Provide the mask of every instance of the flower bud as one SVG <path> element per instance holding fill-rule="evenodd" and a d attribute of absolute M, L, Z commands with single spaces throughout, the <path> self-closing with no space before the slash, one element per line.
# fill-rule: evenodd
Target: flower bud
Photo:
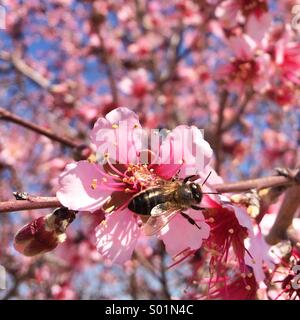
<path fill-rule="evenodd" d="M 66 238 L 65 232 L 69 224 L 74 220 L 75 216 L 75 212 L 68 209 L 64 207 L 61 207 L 52 212 L 52 213 L 42 217 L 37 218 L 19 230 L 16 235 L 14 241 L 14 246 L 17 251 L 26 256 L 33 256 L 45 253 L 52 250 L 56 248 L 58 244 L 63 242 Z"/>

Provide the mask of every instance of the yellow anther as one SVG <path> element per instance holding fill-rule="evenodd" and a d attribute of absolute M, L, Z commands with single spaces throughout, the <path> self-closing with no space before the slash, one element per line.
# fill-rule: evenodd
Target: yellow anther
<path fill-rule="evenodd" d="M 232 228 L 227 231 L 231 234 L 235 233 L 234 232 L 234 228 L 233 230 Z"/>
<path fill-rule="evenodd" d="M 241 277 L 244 278 L 246 278 L 246 274 L 245 273 L 241 273 Z"/>
<path fill-rule="evenodd" d="M 108 159 L 109 157 L 109 153 L 105 153 L 104 156 L 105 159 Z"/>
<path fill-rule="evenodd" d="M 248 285 L 244 288 L 248 291 L 252 290 L 251 289 L 251 286 L 249 285 Z"/>
<path fill-rule="evenodd" d="M 91 187 L 93 190 L 96 189 L 98 180 L 97 179 L 93 179 L 91 185 Z"/>
<path fill-rule="evenodd" d="M 259 190 L 258 194 L 260 197 L 264 197 L 267 196 L 271 189 L 272 188 L 266 188 Z"/>
<path fill-rule="evenodd" d="M 238 203 L 244 198 L 239 194 L 235 194 L 230 197 L 230 198 L 233 202 Z"/>
<path fill-rule="evenodd" d="M 214 223 L 215 221 L 216 220 L 212 217 L 211 217 L 207 220 L 211 223 Z"/>
<path fill-rule="evenodd" d="M 129 193 L 130 191 L 129 187 L 128 189 L 127 187 L 125 190 L 125 193 Z"/>
<path fill-rule="evenodd" d="M 257 217 L 259 213 L 260 212 L 258 207 L 256 206 L 249 206 L 247 209 L 247 213 L 253 218 Z"/>
<path fill-rule="evenodd" d="M 102 181 L 105 183 L 109 180 L 105 177 L 102 177 Z"/>
<path fill-rule="evenodd" d="M 114 129 L 118 129 L 120 127 L 116 124 L 113 124 L 112 127 Z"/>
<path fill-rule="evenodd" d="M 140 125 L 136 124 L 134 125 L 134 129 L 138 128 L 139 126 Z"/>
<path fill-rule="evenodd" d="M 252 278 L 253 274 L 252 273 L 248 273 L 247 276 L 248 278 Z"/>
<path fill-rule="evenodd" d="M 90 163 L 96 163 L 97 161 L 96 155 L 94 154 L 92 154 L 88 157 L 87 161 Z"/>

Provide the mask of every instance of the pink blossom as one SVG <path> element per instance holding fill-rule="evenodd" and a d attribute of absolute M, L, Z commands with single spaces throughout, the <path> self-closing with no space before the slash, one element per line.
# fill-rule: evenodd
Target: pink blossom
<path fill-rule="evenodd" d="M 262 39 L 271 26 L 272 17 L 268 11 L 268 6 L 267 1 L 263 0 L 225 0 L 227 1 L 222 1 L 216 10 L 216 15 L 224 25 L 224 26 L 229 28 L 235 26 L 240 22 L 244 22 L 246 26 L 246 32 L 254 39 L 258 41 L 262 40 Z"/>
<path fill-rule="evenodd" d="M 237 92 L 243 91 L 248 88 L 252 87 L 259 92 L 263 92 L 267 90 L 269 86 L 269 66 L 270 58 L 268 54 L 261 51 L 257 51 L 257 44 L 253 39 L 246 35 L 239 37 L 230 37 L 229 42 L 230 46 L 234 54 L 229 63 L 222 65 L 218 71 L 218 78 L 226 82 L 231 89 Z"/>
<path fill-rule="evenodd" d="M 287 43 L 286 44 L 286 40 L 282 39 L 283 40 L 278 41 L 275 47 L 275 62 L 278 66 L 278 70 L 282 75 L 283 78 L 288 81 L 297 85 L 299 85 L 300 83 L 300 44 L 291 42 Z"/>
<path fill-rule="evenodd" d="M 122 263 L 129 259 L 135 247 L 141 232 L 140 227 L 140 218 L 131 212 L 127 207 L 133 196 L 145 188 L 157 185 L 162 178 L 169 180 L 180 170 L 180 177 L 184 178 L 187 174 L 195 174 L 201 170 L 200 165 L 204 168 L 210 161 L 212 154 L 209 144 L 204 140 L 201 132 L 195 127 L 179 126 L 169 133 L 157 151 L 157 155 L 152 158 L 157 164 L 143 164 L 138 161 L 142 155 L 141 150 L 142 146 L 138 139 L 137 131 L 141 129 L 137 116 L 131 111 L 125 108 L 118 108 L 97 121 L 91 136 L 93 142 L 99 153 L 103 155 L 106 162 L 102 164 L 92 160 L 69 164 L 60 178 L 60 188 L 56 195 L 63 205 L 74 210 L 81 210 L 94 211 L 102 207 L 107 213 L 106 218 L 96 229 L 97 247 L 102 256 L 115 262 Z M 165 229 L 161 231 L 161 237 L 165 243 L 168 251 L 173 255 L 187 248 L 195 250 L 201 247 L 202 241 L 209 235 L 209 228 L 201 214 L 197 214 L 197 222 L 199 219 L 199 228 L 184 222 L 182 216 L 175 217 Z M 107 155 L 107 151 L 102 148 L 104 144 L 102 133 L 109 132 L 111 138 L 106 141 L 111 145 L 117 145 L 118 155 L 134 146 L 134 152 L 120 158 L 123 162 L 113 164 L 114 158 Z M 124 137 L 128 147 L 119 143 L 120 133 L 124 134 L 120 123 L 126 121 L 126 127 L 129 131 L 129 137 Z M 183 231 L 190 235 L 175 243 L 172 239 L 172 234 Z M 197 164 L 198 158 L 190 151 L 196 148 L 200 152 L 202 163 Z M 192 216 L 196 218 L 196 213 L 188 212 Z M 184 148 L 188 143 L 190 148 Z M 177 153 L 179 145 L 179 151 L 186 151 Z M 192 173 L 190 169 L 195 169 Z"/>
<path fill-rule="evenodd" d="M 131 95 L 137 98 L 142 98 L 151 90 L 152 86 L 149 81 L 148 79 L 148 75 L 145 69 L 137 69 L 139 70 L 133 72 L 129 77 L 126 77 L 121 80 L 119 84 L 120 89 L 127 95 Z"/>
<path fill-rule="evenodd" d="M 67 283 L 60 285 L 56 284 L 52 286 L 51 291 L 52 294 L 54 299 L 59 300 L 71 300 L 76 299 L 76 293 L 75 293 L 73 288 Z"/>

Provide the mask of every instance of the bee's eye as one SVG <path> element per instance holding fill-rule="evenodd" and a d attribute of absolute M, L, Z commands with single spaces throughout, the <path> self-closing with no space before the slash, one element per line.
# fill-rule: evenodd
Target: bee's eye
<path fill-rule="evenodd" d="M 193 190 L 194 188 L 196 190 L 197 189 L 197 185 L 193 183 L 191 186 Z"/>

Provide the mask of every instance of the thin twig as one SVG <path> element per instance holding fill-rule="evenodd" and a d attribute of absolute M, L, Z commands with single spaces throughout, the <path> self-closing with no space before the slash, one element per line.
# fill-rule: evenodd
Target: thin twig
<path fill-rule="evenodd" d="M 62 206 L 61 204 L 56 197 L 29 197 L 29 199 L 27 200 L 11 200 L 3 202 L 0 202 L 0 213 L 12 212 L 19 211 L 35 209 L 54 208 Z"/>
<path fill-rule="evenodd" d="M 11 54 L 5 51 L 0 51 L 0 59 L 11 64 L 12 67 L 18 72 L 29 79 L 37 85 L 42 88 L 46 90 L 51 94 L 57 94 L 57 90 L 61 84 L 53 84 L 49 79 L 44 76 L 39 72 L 25 62 L 21 57 L 19 53 L 15 53 Z M 63 95 L 65 101 L 73 101 L 75 106 L 78 105 L 73 95 L 69 93 L 64 93 Z"/>
<path fill-rule="evenodd" d="M 114 106 L 118 107 L 119 103 L 118 90 L 114 72 L 113 67 L 112 67 L 110 58 L 105 46 L 105 42 L 100 33 L 99 32 L 98 36 L 101 48 L 101 52 L 100 56 L 102 60 L 101 62 L 104 64 L 106 71 L 109 83 L 109 85 L 111 93 Z"/>
<path fill-rule="evenodd" d="M 226 107 L 229 94 L 228 90 L 224 90 L 221 95 L 220 100 L 218 115 L 218 120 L 217 122 L 215 135 L 216 139 L 215 150 L 216 163 L 215 168 L 216 172 L 220 172 L 222 149 L 222 127 L 224 119 L 224 112 Z"/>
<path fill-rule="evenodd" d="M 231 129 L 238 121 L 240 119 L 253 95 L 253 91 L 250 91 L 246 93 L 244 100 L 239 107 L 236 112 L 234 116 L 226 123 L 220 128 L 220 133 L 223 133 Z"/>
<path fill-rule="evenodd" d="M 248 191 L 252 189 L 259 189 L 272 187 L 283 186 L 291 186 L 296 183 L 292 180 L 286 177 L 282 176 L 268 176 L 270 177 L 265 177 L 254 179 L 246 180 L 232 183 L 216 184 L 211 186 L 218 192 L 223 193 L 239 192 L 243 192 Z"/>
<path fill-rule="evenodd" d="M 72 140 L 68 138 L 62 137 L 57 135 L 50 130 L 39 126 L 29 121 L 25 120 L 18 116 L 0 107 L 0 119 L 4 119 L 10 122 L 17 124 L 26 128 L 30 130 L 45 136 L 52 140 L 60 143 L 68 147 L 73 148 L 79 148 L 80 144 L 75 142 Z"/>
<path fill-rule="evenodd" d="M 0 59 L 10 63 L 15 69 L 28 78 L 44 89 L 51 90 L 51 82 L 37 71 L 28 65 L 24 62 L 19 55 L 15 54 L 11 54 L 5 51 L 1 51 L 0 54 Z"/>

